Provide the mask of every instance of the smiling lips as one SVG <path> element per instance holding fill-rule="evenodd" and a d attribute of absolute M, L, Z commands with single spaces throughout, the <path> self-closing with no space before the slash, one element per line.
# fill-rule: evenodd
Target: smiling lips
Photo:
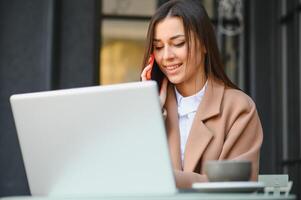
<path fill-rule="evenodd" d="M 168 71 L 172 71 L 180 67 L 182 65 L 180 64 L 176 64 L 172 65 L 165 65 L 165 67 Z"/>

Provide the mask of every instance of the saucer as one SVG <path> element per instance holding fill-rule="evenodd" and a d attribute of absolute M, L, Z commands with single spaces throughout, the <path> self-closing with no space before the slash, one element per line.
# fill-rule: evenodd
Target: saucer
<path fill-rule="evenodd" d="M 213 193 L 211 192 L 218 193 L 247 193 L 263 191 L 265 186 L 264 183 L 260 182 L 255 182 L 248 181 L 244 182 L 211 182 L 197 183 L 193 183 L 192 188 L 200 192 L 207 192 Z"/>

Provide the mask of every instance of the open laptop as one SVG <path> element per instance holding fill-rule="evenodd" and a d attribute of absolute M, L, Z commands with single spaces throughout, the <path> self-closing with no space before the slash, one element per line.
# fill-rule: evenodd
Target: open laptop
<path fill-rule="evenodd" d="M 177 192 L 168 150 L 166 135 L 159 102 L 157 86 L 155 82 L 148 81 L 111 85 L 32 93 L 13 95 L 10 99 L 30 189 L 32 195 L 69 196 L 130 195 L 171 195 Z"/>

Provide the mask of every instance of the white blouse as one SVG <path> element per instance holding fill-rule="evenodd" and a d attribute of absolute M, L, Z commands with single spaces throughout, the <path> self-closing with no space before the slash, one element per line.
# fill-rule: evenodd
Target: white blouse
<path fill-rule="evenodd" d="M 204 86 L 199 92 L 194 95 L 186 97 L 184 97 L 178 92 L 176 88 L 175 87 L 175 92 L 177 101 L 178 111 L 179 124 L 180 134 L 181 153 L 182 167 L 183 165 L 185 148 L 188 138 L 192 124 L 194 118 L 198 107 L 204 95 L 207 84 L 207 81 Z"/>

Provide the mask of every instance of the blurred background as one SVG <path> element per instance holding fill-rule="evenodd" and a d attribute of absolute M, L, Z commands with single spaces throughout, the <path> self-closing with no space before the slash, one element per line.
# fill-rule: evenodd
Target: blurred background
<path fill-rule="evenodd" d="M 0 0 L 0 196 L 22 195 L 29 194 L 29 190 L 19 145 L 9 102 L 10 95 L 20 93 L 109 84 L 133 81 L 139 81 L 142 60 L 148 23 L 156 8 L 167 0 L 10 0 Z M 283 173 L 288 174 L 294 184 L 292 192 L 300 196 L 301 180 L 301 151 L 300 114 L 301 80 L 300 82 L 301 65 L 301 0 L 201 0 L 205 6 L 215 28 L 220 51 L 225 65 L 225 69 L 230 78 L 244 91 L 252 97 L 256 103 L 264 131 L 264 141 L 261 153 L 261 163 L 260 174 L 276 174 Z"/>

